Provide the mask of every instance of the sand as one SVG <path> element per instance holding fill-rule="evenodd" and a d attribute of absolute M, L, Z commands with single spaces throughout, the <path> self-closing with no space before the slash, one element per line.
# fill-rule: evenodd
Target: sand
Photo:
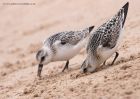
<path fill-rule="evenodd" d="M 0 99 L 35 99 L 33 98 L 42 99 L 140 99 L 140 0 L 25 0 L 24 2 L 30 2 L 36 5 L 5 5 L 2 3 L 9 2 L 23 2 L 22 0 L 1 0 L 0 3 Z M 124 31 L 124 36 L 119 49 L 120 54 L 117 60 L 113 66 L 109 65 L 113 59 L 114 55 L 108 60 L 106 65 L 98 69 L 95 73 L 81 74 L 80 69 L 81 64 L 85 58 L 85 54 L 84 50 L 70 61 L 70 66 L 69 70 L 62 73 L 61 71 L 65 63 L 66 62 L 54 62 L 44 66 L 42 74 L 42 78 L 40 81 L 37 77 L 37 63 L 35 57 L 37 50 L 42 46 L 42 42 L 44 39 L 57 32 L 69 30 L 79 30 L 95 24 L 95 29 L 106 21 L 118 11 L 127 1 L 129 1 L 130 5 L 127 19 L 125 24 Z"/>

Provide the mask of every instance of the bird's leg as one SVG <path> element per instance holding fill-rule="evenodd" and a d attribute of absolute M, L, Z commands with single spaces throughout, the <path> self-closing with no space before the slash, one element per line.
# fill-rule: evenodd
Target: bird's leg
<path fill-rule="evenodd" d="M 103 64 L 104 66 L 106 62 L 106 59 Z"/>
<path fill-rule="evenodd" d="M 114 59 L 111 64 L 112 65 L 113 65 L 119 55 L 118 51 L 117 53 L 116 51 L 116 55 Z"/>
<path fill-rule="evenodd" d="M 68 69 L 69 61 L 68 59 L 67 61 L 64 68 L 63 68 L 62 72 L 64 72 L 66 70 L 64 69 Z"/>

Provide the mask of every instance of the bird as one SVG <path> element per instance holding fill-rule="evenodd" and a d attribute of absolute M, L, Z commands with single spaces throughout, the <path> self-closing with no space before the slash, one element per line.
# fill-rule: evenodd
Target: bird
<path fill-rule="evenodd" d="M 44 40 L 43 45 L 37 52 L 36 57 L 36 58 L 39 64 L 38 65 L 38 69 L 37 76 L 40 77 L 41 77 L 41 73 L 42 71 L 43 65 L 46 65 L 51 62 L 60 61 L 66 61 L 66 63 L 62 71 L 63 73 L 65 69 L 68 69 L 69 61 L 72 58 L 77 55 L 80 51 L 86 44 L 88 38 L 91 31 L 93 30 L 94 26 L 91 26 L 82 30 L 76 31 L 67 31 L 55 33 L 55 34 L 51 36 Z"/>
<path fill-rule="evenodd" d="M 115 57 L 112 62 L 111 65 L 113 65 L 119 55 L 118 48 L 121 42 L 123 33 L 122 32 L 127 15 L 129 4 L 129 2 L 127 2 L 113 17 L 106 22 L 104 23 L 100 26 L 94 31 L 90 33 L 92 35 L 90 35 L 88 43 L 86 49 L 86 57 L 82 64 L 81 65 L 81 72 L 84 73 L 88 72 L 91 73 L 95 72 L 95 70 L 103 64 L 105 65 L 106 60 L 111 57 L 114 53 L 116 54 Z"/>

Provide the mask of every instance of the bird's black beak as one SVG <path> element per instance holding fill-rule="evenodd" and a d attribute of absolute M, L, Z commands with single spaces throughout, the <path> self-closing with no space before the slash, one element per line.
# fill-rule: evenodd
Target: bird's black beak
<path fill-rule="evenodd" d="M 42 67 L 43 69 L 43 63 L 41 62 L 43 62 L 45 58 L 44 55 L 41 59 L 41 60 L 38 66 L 38 71 L 37 76 L 40 77 L 41 77 Z"/>
<path fill-rule="evenodd" d="M 38 67 L 38 72 L 37 76 L 40 77 L 41 77 L 42 67 L 43 69 L 43 64 L 39 64 Z"/>

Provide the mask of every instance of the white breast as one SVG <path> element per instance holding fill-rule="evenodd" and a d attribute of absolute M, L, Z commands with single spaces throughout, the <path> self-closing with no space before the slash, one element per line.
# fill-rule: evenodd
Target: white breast
<path fill-rule="evenodd" d="M 81 41 L 76 45 L 72 45 L 66 46 L 57 47 L 57 51 L 55 56 L 54 56 L 52 61 L 63 61 L 68 60 L 77 55 L 84 46 L 85 45 L 87 40 L 85 39 Z"/>

